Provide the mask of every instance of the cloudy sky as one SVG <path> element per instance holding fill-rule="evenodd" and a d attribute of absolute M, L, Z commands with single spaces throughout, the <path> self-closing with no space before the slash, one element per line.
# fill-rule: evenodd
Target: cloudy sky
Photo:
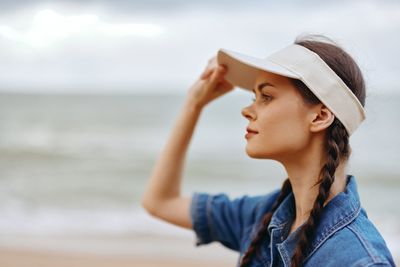
<path fill-rule="evenodd" d="M 370 91 L 379 93 L 398 92 L 400 65 L 400 1 L 379 0 L 340 1 L 235 1 L 231 0 L 203 1 L 175 0 L 171 1 L 155 0 L 126 1 L 121 0 L 75 1 L 58 0 L 54 1 L 0 1 L 0 91 L 29 92 L 184 92 L 202 71 L 210 57 L 216 54 L 219 47 L 263 57 L 293 42 L 297 36 L 310 33 L 323 34 L 335 40 L 354 56 L 363 71 Z"/>

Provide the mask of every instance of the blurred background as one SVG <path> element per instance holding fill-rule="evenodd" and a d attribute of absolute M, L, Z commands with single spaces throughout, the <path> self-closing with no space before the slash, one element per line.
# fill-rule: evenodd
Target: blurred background
<path fill-rule="evenodd" d="M 363 72 L 367 85 L 366 120 L 349 140 L 353 151 L 347 172 L 356 176 L 361 201 L 370 218 L 384 237 L 396 261 L 400 261 L 400 174 L 400 142 L 398 138 L 400 105 L 399 73 L 400 69 L 400 1 L 328 1 L 180 1 L 142 0 L 56 1 L 0 1 L 0 266 L 161 266 L 203 266 L 234 266 L 238 257 L 236 253 L 216 243 L 196 248 L 194 232 L 164 222 L 150 216 L 140 207 L 140 199 L 146 182 L 179 112 L 186 92 L 220 47 L 264 57 L 293 42 L 297 36 L 308 34 L 322 34 L 333 39 L 355 58 Z M 241 116 L 241 109 L 251 103 L 252 94 L 237 87 L 230 93 L 212 103 L 203 111 L 190 146 L 184 172 L 183 193 L 190 196 L 195 190 L 213 193 L 224 192 L 232 196 L 264 194 L 281 186 L 286 174 L 282 166 L 275 161 L 250 159 L 245 153 L 247 120 Z"/>

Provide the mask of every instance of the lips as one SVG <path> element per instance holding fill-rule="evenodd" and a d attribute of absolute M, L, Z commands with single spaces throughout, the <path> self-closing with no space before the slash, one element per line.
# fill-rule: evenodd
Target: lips
<path fill-rule="evenodd" d="M 257 134 L 259 132 L 257 131 L 252 129 L 248 127 L 247 128 L 247 132 L 249 133 L 253 133 Z"/>

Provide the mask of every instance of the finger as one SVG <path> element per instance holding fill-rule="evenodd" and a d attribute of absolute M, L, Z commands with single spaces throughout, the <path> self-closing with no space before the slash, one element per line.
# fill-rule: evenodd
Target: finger
<path fill-rule="evenodd" d="M 202 74 L 201 74 L 200 78 L 203 79 L 207 79 L 212 72 L 218 65 L 216 62 L 216 57 L 214 56 L 208 60 L 208 64 L 206 68 Z"/>
<path fill-rule="evenodd" d="M 212 68 L 208 68 L 201 74 L 200 78 L 203 79 L 203 80 L 208 78 L 212 72 L 213 70 Z"/>
<path fill-rule="evenodd" d="M 233 89 L 234 87 L 234 85 L 228 82 L 222 82 L 224 83 L 220 83 L 217 89 L 223 94 Z"/>
<path fill-rule="evenodd" d="M 209 82 L 211 86 L 215 86 L 219 81 L 220 77 L 221 77 L 225 74 L 227 70 L 225 66 L 223 65 L 218 65 L 218 66 L 211 75 Z"/>

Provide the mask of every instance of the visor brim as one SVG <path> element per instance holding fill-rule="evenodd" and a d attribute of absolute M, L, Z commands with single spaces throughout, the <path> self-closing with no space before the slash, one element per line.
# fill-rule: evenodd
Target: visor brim
<path fill-rule="evenodd" d="M 271 61 L 267 58 L 258 58 L 247 55 L 237 52 L 225 49 L 219 49 L 217 56 L 217 63 L 227 66 L 227 72 L 225 75 L 225 79 L 229 82 L 238 87 L 252 91 L 254 89 L 256 78 L 260 71 L 265 71 L 291 78 L 299 79 L 300 77 L 294 73 L 287 69 Z"/>

